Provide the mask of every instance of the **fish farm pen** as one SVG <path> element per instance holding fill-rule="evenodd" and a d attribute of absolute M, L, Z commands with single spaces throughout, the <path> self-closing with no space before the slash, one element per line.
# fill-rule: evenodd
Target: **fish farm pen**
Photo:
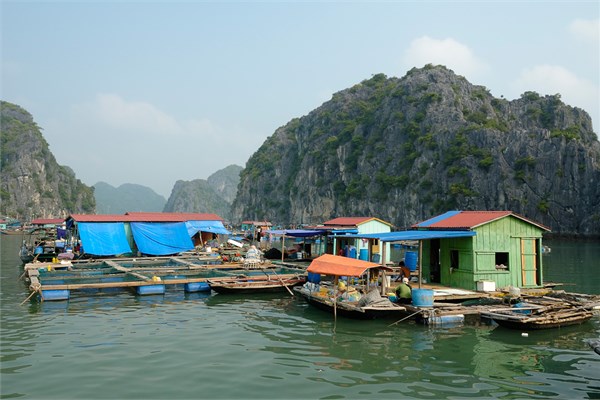
<path fill-rule="evenodd" d="M 306 273 L 304 269 L 267 263 L 259 265 L 254 265 L 252 269 L 245 268 L 242 263 L 223 263 L 218 257 L 204 256 L 200 257 L 196 256 L 188 257 L 179 256 L 174 257 L 130 258 L 117 258 L 94 260 L 79 260 L 56 262 L 45 262 L 29 263 L 24 266 L 23 276 L 29 283 L 30 295 L 24 302 L 37 295 L 40 301 L 69 300 L 72 291 L 80 291 L 87 294 L 92 294 L 106 289 L 129 288 L 138 295 L 164 294 L 168 287 L 180 290 L 182 285 L 185 292 L 194 292 L 211 291 L 207 281 L 214 278 L 257 277 L 275 279 L 282 279 Z"/>

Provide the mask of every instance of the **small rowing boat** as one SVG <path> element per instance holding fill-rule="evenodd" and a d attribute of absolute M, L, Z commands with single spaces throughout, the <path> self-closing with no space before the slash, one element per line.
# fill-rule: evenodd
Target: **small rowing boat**
<path fill-rule="evenodd" d="M 481 313 L 481 317 L 491 319 L 499 325 L 507 328 L 525 330 L 535 330 L 557 328 L 574 325 L 578 325 L 588 321 L 594 316 L 594 312 L 588 309 L 581 307 L 574 307 L 566 305 L 545 306 L 534 304 L 519 304 L 518 307 L 492 309 Z"/>
<path fill-rule="evenodd" d="M 278 276 L 270 276 L 263 278 L 235 278 L 215 280 L 207 280 L 211 289 L 218 293 L 226 294 L 269 293 L 290 291 L 291 287 L 304 284 L 307 279 L 303 276 L 284 277 Z"/>

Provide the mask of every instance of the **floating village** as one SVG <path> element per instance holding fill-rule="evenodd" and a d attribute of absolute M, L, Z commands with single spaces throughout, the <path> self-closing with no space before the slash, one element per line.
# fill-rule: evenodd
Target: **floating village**
<path fill-rule="evenodd" d="M 215 214 L 130 212 L 122 215 L 95 215 L 73 214 L 64 219 L 37 219 L 23 235 L 20 257 L 24 264 L 22 277 L 31 291 L 26 301 L 67 301 L 73 296 L 92 296 L 119 287 L 137 296 L 161 295 L 172 290 L 250 296 L 254 293 L 273 292 L 285 296 L 295 296 L 337 318 L 372 319 L 386 318 L 395 324 L 410 321 L 430 325 L 437 325 L 487 322 L 524 331 L 555 328 L 585 323 L 600 314 L 600 296 L 564 292 L 558 283 L 544 282 L 542 254 L 551 250 L 542 244 L 542 236 L 549 228 L 510 211 L 449 211 L 400 231 L 392 231 L 393 225 L 375 217 L 339 217 L 316 225 L 290 229 L 275 228 L 269 221 L 243 221 L 238 230 L 226 228 L 221 217 Z"/>

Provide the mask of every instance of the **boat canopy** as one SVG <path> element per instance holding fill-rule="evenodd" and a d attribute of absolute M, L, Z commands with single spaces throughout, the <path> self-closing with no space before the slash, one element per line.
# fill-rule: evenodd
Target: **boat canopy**
<path fill-rule="evenodd" d="M 328 230 L 313 230 L 293 229 L 288 230 L 268 230 L 264 233 L 271 234 L 280 236 L 299 237 L 308 237 L 324 235 Z"/>
<path fill-rule="evenodd" d="M 174 254 L 194 249 L 192 241 L 184 222 L 168 223 L 154 223 L 132 222 L 131 227 L 134 239 L 140 252 L 144 254 L 157 256 Z"/>
<path fill-rule="evenodd" d="M 476 231 L 464 230 L 409 230 L 405 231 L 387 232 L 357 235 L 348 235 L 348 237 L 357 238 L 374 239 L 378 239 L 383 242 L 407 241 L 412 240 L 424 240 L 449 238 L 468 237 L 472 237 L 476 235 Z"/>
<path fill-rule="evenodd" d="M 132 252 L 127 240 L 124 224 L 123 222 L 113 222 L 109 223 L 78 223 L 79 236 L 83 249 L 84 253 L 100 256 L 107 256 L 123 254 Z"/>
<path fill-rule="evenodd" d="M 349 276 L 358 277 L 363 275 L 368 269 L 379 268 L 385 269 L 391 271 L 391 269 L 384 267 L 380 264 L 347 257 L 328 254 L 323 254 L 312 261 L 310 265 L 307 269 L 307 272 L 337 276 Z"/>
<path fill-rule="evenodd" d="M 191 237 L 195 235 L 199 231 L 205 232 L 209 232 L 217 234 L 232 234 L 224 226 L 221 221 L 213 220 L 193 220 L 185 222 L 188 234 Z"/>

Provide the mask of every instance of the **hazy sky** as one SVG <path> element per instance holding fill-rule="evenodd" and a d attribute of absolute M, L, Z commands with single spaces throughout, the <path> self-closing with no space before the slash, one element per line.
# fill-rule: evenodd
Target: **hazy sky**
<path fill-rule="evenodd" d="M 412 68 L 430 63 L 445 65 L 472 83 L 487 87 L 494 96 L 513 100 L 527 90 L 550 96 L 559 93 L 566 104 L 584 109 L 592 116 L 595 133 L 599 133 L 600 11 L 599 1 L 388 1 L 382 2 L 204 1 L 51 1 L 1 0 L 1 99 L 20 105 L 33 115 L 58 162 L 72 168 L 80 180 L 91 186 L 101 180 L 115 186 L 130 182 L 147 186 L 168 198 L 176 180 L 206 179 L 210 174 L 233 163 L 242 166 L 270 135 L 293 118 L 307 114 L 337 93 L 379 73 L 401 78 Z"/>

